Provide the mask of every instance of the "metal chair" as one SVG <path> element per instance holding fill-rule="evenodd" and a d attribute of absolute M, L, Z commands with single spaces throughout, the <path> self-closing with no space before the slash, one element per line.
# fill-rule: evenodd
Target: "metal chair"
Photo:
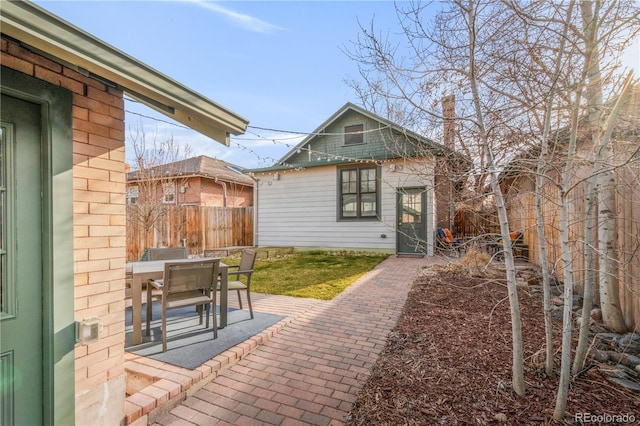
<path fill-rule="evenodd" d="M 202 306 L 206 306 L 206 328 L 209 328 L 209 312 L 213 310 L 213 330 L 214 340 L 217 336 L 216 293 L 214 286 L 218 279 L 220 263 L 220 259 L 202 259 L 186 262 L 166 262 L 162 280 L 149 280 L 147 287 L 147 314 L 146 319 L 147 337 L 150 333 L 150 323 L 152 315 L 151 308 L 153 299 L 158 300 L 162 307 L 162 330 L 163 352 L 167 350 L 166 310 L 180 308 L 187 306 L 196 306 L 202 325 Z"/>
<path fill-rule="evenodd" d="M 187 248 L 185 247 L 150 247 L 148 250 L 148 261 L 160 260 L 183 259 L 188 259 Z"/>
<path fill-rule="evenodd" d="M 240 309 L 242 309 L 241 290 L 246 290 L 246 295 L 250 313 L 250 318 L 253 319 L 254 315 L 252 309 L 250 294 L 250 289 L 251 279 L 257 254 L 255 251 L 246 249 L 242 253 L 240 263 L 238 266 L 229 266 L 229 268 L 236 268 L 237 270 L 233 271 L 229 270 L 228 275 L 235 275 L 237 280 L 229 280 L 228 285 L 228 291 L 236 290 L 237 292 Z M 246 284 L 240 281 L 240 276 L 246 277 Z M 218 282 L 218 290 L 220 290 L 220 286 Z"/>
<path fill-rule="evenodd" d="M 452 253 L 457 257 L 460 257 L 460 252 L 461 242 L 459 238 L 453 236 L 451 232 L 448 228 L 444 227 L 438 227 L 436 233 L 436 242 L 437 246 L 441 251 L 446 250 Z"/>

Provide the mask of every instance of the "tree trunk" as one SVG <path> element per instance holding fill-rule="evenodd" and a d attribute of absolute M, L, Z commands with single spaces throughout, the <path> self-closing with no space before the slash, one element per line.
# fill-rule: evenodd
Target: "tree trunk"
<path fill-rule="evenodd" d="M 561 248 L 563 264 L 564 288 L 563 322 L 562 335 L 562 347 L 560 377 L 556 402 L 553 419 L 560 421 L 564 418 L 566 410 L 568 392 L 570 377 L 571 354 L 572 320 L 573 284 L 571 258 L 569 242 L 568 209 L 566 192 L 563 186 L 561 200 L 561 215 L 560 219 L 561 241 Z"/>
<path fill-rule="evenodd" d="M 594 259 L 595 225 L 596 226 L 594 211 L 594 199 L 595 195 L 594 186 L 594 179 L 591 179 L 587 191 L 585 214 L 586 217 L 584 251 L 585 251 L 585 277 L 583 293 L 582 322 L 579 332 L 579 337 L 572 369 L 572 374 L 576 374 L 583 370 L 589 342 L 589 337 L 593 292 L 595 270 Z"/>
<path fill-rule="evenodd" d="M 600 300 L 604 324 L 615 331 L 620 332 L 626 331 L 626 327 L 619 303 L 618 274 L 616 210 L 614 163 L 613 148 L 609 142 L 612 126 L 615 121 L 615 113 L 611 113 L 607 133 L 603 128 L 603 85 L 600 67 L 600 54 L 598 44 L 599 26 L 598 13 L 600 6 L 599 2 L 585 1 L 580 3 L 585 37 L 585 42 L 587 74 L 587 96 L 589 111 L 585 128 L 590 135 L 596 156 L 595 161 L 598 228 L 599 278 Z"/>
<path fill-rule="evenodd" d="M 539 254 L 542 271 L 543 285 L 543 307 L 545 330 L 545 371 L 547 375 L 553 374 L 554 364 L 554 354 L 553 335 L 551 311 L 550 278 L 550 274 L 546 249 L 547 242 L 545 234 L 544 217 L 542 209 L 543 202 L 542 185 L 543 160 L 540 158 L 535 182 L 536 188 L 536 213 L 537 231 L 539 246 Z"/>
<path fill-rule="evenodd" d="M 615 174 L 610 170 L 599 175 L 597 180 L 598 202 L 598 250 L 600 255 L 599 260 L 599 279 L 600 299 L 603 321 L 606 326 L 616 332 L 622 333 L 627 331 L 619 300 L 617 241 L 615 186 Z M 606 156 L 612 158 L 611 154 Z M 609 144 L 608 149 L 612 149 Z"/>

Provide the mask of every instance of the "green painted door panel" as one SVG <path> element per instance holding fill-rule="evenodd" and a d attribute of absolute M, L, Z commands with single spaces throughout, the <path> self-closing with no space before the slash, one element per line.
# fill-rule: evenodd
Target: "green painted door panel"
<path fill-rule="evenodd" d="M 41 163 L 41 130 L 40 105 L 2 95 L 1 104 L 2 131 L 1 170 L 2 239 L 1 266 L 2 310 L 0 324 L 0 353 L 2 369 L 2 425 L 37 425 L 43 423 L 43 346 L 42 265 L 41 252 L 42 248 Z"/>
<path fill-rule="evenodd" d="M 399 188 L 397 195 L 397 204 L 398 208 L 397 215 L 398 224 L 397 229 L 397 249 L 398 253 L 410 254 L 421 253 L 427 253 L 426 240 L 427 225 L 426 204 L 426 191 L 423 186 L 422 188 Z"/>

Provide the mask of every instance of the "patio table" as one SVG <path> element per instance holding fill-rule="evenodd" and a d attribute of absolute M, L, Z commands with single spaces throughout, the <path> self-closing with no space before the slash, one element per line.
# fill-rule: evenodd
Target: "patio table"
<path fill-rule="evenodd" d="M 132 340 L 132 345 L 137 345 L 142 343 L 142 283 L 150 279 L 163 279 L 165 262 L 187 262 L 195 260 L 193 259 L 174 259 L 170 260 L 165 260 L 134 262 L 126 263 L 125 271 L 132 274 L 132 286 L 131 290 L 132 308 L 132 323 L 133 327 Z M 227 326 L 228 292 L 228 266 L 221 262 L 220 267 L 220 323 L 219 328 L 223 328 Z"/>

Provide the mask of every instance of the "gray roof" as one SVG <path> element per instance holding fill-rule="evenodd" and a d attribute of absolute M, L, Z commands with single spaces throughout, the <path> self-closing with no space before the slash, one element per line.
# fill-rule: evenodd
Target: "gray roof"
<path fill-rule="evenodd" d="M 165 177 L 182 177 L 197 176 L 214 179 L 241 184 L 249 186 L 253 186 L 254 180 L 243 173 L 244 168 L 221 160 L 202 155 L 154 167 L 151 170 L 159 176 Z M 127 181 L 134 181 L 138 179 L 138 171 L 132 171 L 127 174 Z"/>

